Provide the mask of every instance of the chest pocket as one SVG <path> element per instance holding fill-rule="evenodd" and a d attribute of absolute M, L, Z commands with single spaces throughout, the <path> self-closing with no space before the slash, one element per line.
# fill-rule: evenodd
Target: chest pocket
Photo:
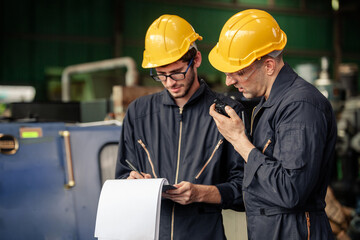
<path fill-rule="evenodd" d="M 303 167 L 306 163 L 305 158 L 306 160 L 305 130 L 305 126 L 298 124 L 291 124 L 289 125 L 281 126 L 279 129 L 279 148 L 282 164 L 284 168 L 289 169 L 299 169 Z"/>

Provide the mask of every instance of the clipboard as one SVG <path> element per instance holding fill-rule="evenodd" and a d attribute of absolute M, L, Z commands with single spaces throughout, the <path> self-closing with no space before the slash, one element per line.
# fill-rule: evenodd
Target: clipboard
<path fill-rule="evenodd" d="M 178 188 L 172 185 L 163 185 L 162 188 L 162 192 L 167 192 L 165 191 L 170 190 L 176 189 Z"/>

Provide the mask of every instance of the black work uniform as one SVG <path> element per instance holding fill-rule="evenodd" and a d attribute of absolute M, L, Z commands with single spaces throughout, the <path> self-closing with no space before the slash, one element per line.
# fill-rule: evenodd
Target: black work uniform
<path fill-rule="evenodd" d="M 140 171 L 151 174 L 155 178 L 166 178 L 171 184 L 175 184 L 186 181 L 196 184 L 215 185 L 219 190 L 221 197 L 221 205 L 214 204 L 196 203 L 186 205 L 181 205 L 167 199 L 162 200 L 160 224 L 160 240 L 187 240 L 191 239 L 216 240 L 226 239 L 224 232 L 221 209 L 228 208 L 239 210 L 243 207 L 241 186 L 243 175 L 243 159 L 225 139 L 219 132 L 215 123 L 209 113 L 209 109 L 217 95 L 200 79 L 200 87 L 183 107 L 179 108 L 167 90 L 139 98 L 130 104 L 122 127 L 116 172 L 116 178 L 128 178 L 130 171 L 124 160 L 127 159 L 133 161 Z M 229 98 L 222 100 L 240 113 L 240 104 Z"/>
<path fill-rule="evenodd" d="M 285 64 L 274 82 L 268 100 L 263 98 L 253 112 L 252 117 L 252 142 L 256 148 L 251 151 L 244 169 L 243 192 L 247 218 L 249 240 L 268 240 L 302 240 L 307 239 L 310 233 L 310 240 L 333 239 L 332 232 L 326 215 L 324 211 L 325 205 L 325 196 L 330 176 L 336 138 L 336 124 L 334 114 L 330 103 L 315 87 L 301 78 L 291 69 L 289 65 Z"/>

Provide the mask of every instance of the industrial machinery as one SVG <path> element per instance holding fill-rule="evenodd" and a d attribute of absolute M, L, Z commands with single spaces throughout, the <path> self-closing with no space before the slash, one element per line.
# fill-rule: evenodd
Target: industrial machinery
<path fill-rule="evenodd" d="M 359 179 L 360 139 L 360 96 L 357 95 L 357 68 L 352 66 L 352 64 L 342 64 L 340 67 L 340 82 L 342 85 L 345 95 L 344 100 L 338 112 L 337 126 L 338 128 L 338 139 L 336 147 L 337 161 L 337 169 L 336 173 L 337 179 L 333 184 L 334 190 L 341 202 L 347 206 L 356 207 L 357 198 L 360 198 L 360 190 L 358 185 Z"/>
<path fill-rule="evenodd" d="M 77 125 L 67 125 L 63 123 L 1 123 L 0 128 L 0 233 L 1 239 L 13 240 L 24 239 L 94 239 L 94 230 L 98 200 L 103 180 L 113 177 L 115 169 L 114 165 L 117 154 L 117 148 L 121 127 L 117 125 L 81 126 Z"/>
<path fill-rule="evenodd" d="M 97 206 L 101 188 L 105 180 L 114 178 L 116 160 L 121 129 L 121 122 L 112 118 L 106 119 L 107 114 L 113 110 L 114 114 L 122 115 L 128 104 L 136 97 L 147 94 L 158 89 L 146 89 L 136 86 L 137 80 L 137 70 L 132 59 L 125 57 L 66 67 L 62 75 L 63 95 L 61 102 L 9 102 L 12 116 L 0 119 L 0 239 L 14 240 L 25 239 L 70 239 L 89 240 L 94 239 L 94 234 Z M 98 99 L 88 102 L 75 102 L 70 99 L 70 75 L 76 73 L 85 73 L 117 68 L 127 66 L 126 81 L 126 86 L 113 86 L 117 90 L 110 104 L 108 100 Z M 113 104 L 113 109 L 109 105 Z"/>
<path fill-rule="evenodd" d="M 322 63 L 322 74 L 315 84 L 324 94 L 330 100 L 337 115 L 338 140 L 336 146 L 336 166 L 334 166 L 333 178 L 331 183 L 331 187 L 336 197 L 343 206 L 349 207 L 355 209 L 354 213 L 350 220 L 348 228 L 344 229 L 351 239 L 360 239 L 360 233 L 360 167 L 359 161 L 360 159 L 360 97 L 357 92 L 357 66 L 354 64 L 341 64 L 339 69 L 340 80 L 337 87 L 328 80 L 323 67 L 328 65 Z"/>

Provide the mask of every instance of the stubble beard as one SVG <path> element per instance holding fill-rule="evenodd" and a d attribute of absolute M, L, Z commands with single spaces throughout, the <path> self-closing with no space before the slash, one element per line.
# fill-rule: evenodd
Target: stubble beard
<path fill-rule="evenodd" d="M 183 94 L 174 96 L 175 95 L 172 95 L 174 99 L 182 98 L 188 95 L 189 92 L 194 83 L 195 79 L 195 76 L 194 71 L 189 71 L 188 74 L 192 73 L 191 74 L 189 77 L 190 81 L 185 85 L 185 88 Z M 191 70 L 193 70 L 192 67 Z"/>

